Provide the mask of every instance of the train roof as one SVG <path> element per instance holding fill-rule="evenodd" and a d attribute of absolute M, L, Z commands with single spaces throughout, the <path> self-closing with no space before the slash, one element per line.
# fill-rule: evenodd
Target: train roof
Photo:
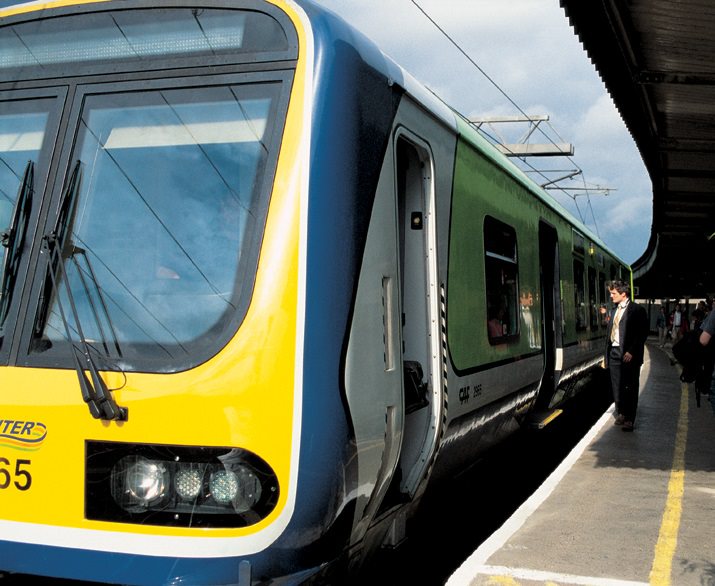
<path fill-rule="evenodd" d="M 621 262 L 625 264 L 597 235 L 557 201 L 545 190 L 531 179 L 517 166 L 491 143 L 462 115 L 455 111 L 455 115 L 463 121 L 460 127 L 460 135 L 477 148 L 487 157 L 536 196 L 546 205 L 560 215 L 592 242 Z"/>
<path fill-rule="evenodd" d="M 305 9 L 313 27 L 313 32 L 318 38 L 321 34 L 345 36 L 366 62 L 385 75 L 426 110 L 522 185 L 549 207 L 571 224 L 588 239 L 610 255 L 625 264 L 597 235 L 530 178 L 489 141 L 462 115 L 419 81 L 407 70 L 388 55 L 371 39 L 356 29 L 329 9 L 311 0 L 294 0 L 295 4 Z M 325 27 L 325 22 L 336 20 Z"/>

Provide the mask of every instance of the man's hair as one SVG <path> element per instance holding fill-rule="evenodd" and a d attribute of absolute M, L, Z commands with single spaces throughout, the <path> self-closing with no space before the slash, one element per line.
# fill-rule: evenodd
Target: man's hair
<path fill-rule="evenodd" d="M 608 290 L 615 290 L 621 294 L 627 294 L 630 298 L 630 284 L 623 280 L 613 280 L 608 283 Z"/>

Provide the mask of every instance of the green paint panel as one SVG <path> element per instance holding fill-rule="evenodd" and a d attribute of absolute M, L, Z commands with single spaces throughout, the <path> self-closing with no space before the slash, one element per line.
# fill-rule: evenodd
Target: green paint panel
<path fill-rule="evenodd" d="M 457 150 L 453 190 L 450 241 L 448 295 L 448 343 L 453 363 L 458 370 L 466 370 L 486 363 L 535 350 L 529 344 L 529 337 L 523 331 L 517 340 L 512 340 L 509 345 L 491 345 L 488 340 L 485 295 L 484 218 L 490 216 L 514 228 L 517 234 L 517 251 L 519 271 L 519 292 L 530 292 L 537 300 L 538 284 L 538 222 L 545 209 L 542 203 L 520 183 L 467 142 L 460 139 Z M 535 302 L 534 317 L 541 318 Z"/>
<path fill-rule="evenodd" d="M 601 327 L 577 330 L 573 258 L 580 258 L 588 272 L 589 266 L 609 279 L 613 271 L 620 270 L 630 273 L 629 268 L 618 261 L 599 239 L 494 148 L 470 125 L 458 118 L 457 122 L 460 135 L 457 144 L 452 198 L 447 295 L 447 337 L 449 353 L 456 371 L 466 371 L 491 363 L 540 351 L 542 330 L 540 289 L 539 224 L 543 220 L 556 230 L 558 239 L 563 342 L 565 346 L 602 335 Z M 531 295 L 533 302 L 529 313 L 524 310 L 525 304 L 520 303 L 520 332 L 502 344 L 490 345 L 487 330 L 487 313 L 485 275 L 484 222 L 487 215 L 512 228 L 517 238 L 518 290 L 521 300 Z M 583 234 L 587 249 L 578 254 L 573 253 L 573 228 Z M 533 325 L 530 336 L 526 324 Z"/>

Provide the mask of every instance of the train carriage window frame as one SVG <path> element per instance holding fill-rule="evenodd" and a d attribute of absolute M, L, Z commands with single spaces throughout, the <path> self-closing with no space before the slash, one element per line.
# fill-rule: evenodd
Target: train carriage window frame
<path fill-rule="evenodd" d="M 608 314 L 606 302 L 609 297 L 607 285 L 606 276 L 603 271 L 598 271 L 599 311 L 599 326 L 602 330 L 608 327 Z"/>
<path fill-rule="evenodd" d="M 574 288 L 574 311 L 575 327 L 577 331 L 585 331 L 588 327 L 586 304 L 586 287 L 585 285 L 586 271 L 584 263 L 580 258 L 574 258 L 573 262 Z"/>
<path fill-rule="evenodd" d="M 586 241 L 584 236 L 577 231 L 572 229 L 573 245 L 573 251 L 575 255 L 585 256 L 586 249 L 585 244 Z"/>
<path fill-rule="evenodd" d="M 574 322 L 576 331 L 581 332 L 587 330 L 591 321 L 590 313 L 587 308 L 587 297 L 588 291 L 586 285 L 587 272 L 585 260 L 586 256 L 586 240 L 585 236 L 576 230 L 572 229 L 573 276 L 574 286 Z"/>
<path fill-rule="evenodd" d="M 72 235 L 72 248 L 81 253 L 65 255 L 65 263 L 76 276 L 69 276 L 74 288 L 73 295 L 86 305 L 81 321 L 84 334 L 101 355 L 101 369 L 141 372 L 179 372 L 201 364 L 219 352 L 238 330 L 250 303 L 256 276 L 258 260 L 286 117 L 294 72 L 290 70 L 196 77 L 79 86 L 70 119 L 78 131 L 73 145 L 67 144 L 61 156 L 60 166 L 68 177 L 75 158 L 83 156 L 83 173 L 71 219 L 82 231 Z M 185 166 L 179 169 L 187 185 L 175 180 L 162 191 L 173 201 L 182 193 L 182 197 L 218 197 L 219 189 L 227 197 L 243 191 L 251 206 L 248 218 L 251 231 L 241 235 L 240 251 L 231 268 L 235 279 L 230 292 L 215 288 L 216 305 L 221 298 L 222 306 L 211 323 L 198 321 L 199 317 L 191 317 L 182 325 L 178 320 L 172 331 L 161 332 L 172 314 L 181 315 L 177 309 L 168 307 L 152 322 L 140 317 L 151 310 L 144 295 L 159 294 L 170 290 L 179 295 L 189 295 L 191 278 L 178 279 L 176 267 L 164 264 L 151 274 L 156 278 L 151 282 L 127 282 L 128 274 L 138 275 L 143 265 L 155 260 L 161 248 L 176 257 L 184 254 L 183 268 L 196 267 L 194 282 L 203 279 L 203 288 L 211 287 L 206 273 L 208 252 L 202 249 L 199 236 L 213 240 L 213 232 L 190 230 L 201 219 L 192 214 L 180 216 L 192 220 L 191 226 L 180 227 L 175 221 L 167 229 L 162 227 L 169 216 L 179 218 L 176 206 L 162 203 L 163 217 L 156 216 L 156 201 L 142 216 L 166 235 L 167 246 L 148 247 L 146 239 L 128 225 L 122 243 L 144 245 L 144 252 L 135 253 L 133 264 L 116 277 L 116 260 L 104 253 L 105 264 L 92 248 L 109 242 L 110 234 L 122 236 L 118 220 L 107 225 L 104 233 L 91 225 L 103 207 L 118 210 L 111 197 L 92 185 L 102 175 L 91 158 L 83 155 L 81 137 L 88 145 L 91 137 L 96 143 L 97 153 L 105 152 L 103 165 L 118 179 L 124 172 L 112 162 L 116 155 L 125 158 L 124 164 L 138 165 L 140 151 L 145 151 L 166 167 L 173 163 L 162 153 L 167 149 L 184 149 L 173 164 L 177 164 L 187 156 L 206 158 L 208 149 L 221 159 L 203 162 L 205 170 L 215 169 L 211 179 L 199 171 L 188 175 Z M 54 297 L 59 289 L 73 330 L 74 319 L 69 313 L 70 304 L 62 283 L 53 289 L 46 262 L 40 262 L 33 284 L 32 302 L 37 309 L 23 335 L 27 354 L 18 361 L 29 366 L 70 366 L 72 358 L 71 345 L 67 343 L 66 327 L 58 320 Z M 251 126 L 260 106 L 243 103 L 243 95 L 254 101 L 260 98 L 267 91 L 271 96 L 261 137 L 253 150 L 260 154 L 261 161 L 247 192 L 243 183 L 224 183 L 227 162 L 236 167 L 230 174 L 236 181 L 249 172 L 238 159 L 229 158 L 233 152 L 237 157 L 250 142 Z M 132 192 L 133 209 L 139 210 L 147 194 L 129 190 L 139 180 L 138 187 L 154 185 L 145 171 L 138 171 L 124 181 L 127 199 Z M 89 129 L 88 108 L 93 105 L 107 120 L 101 141 Z M 43 232 L 51 231 L 67 182 L 66 178 L 55 186 L 50 214 Z M 153 120 L 161 111 L 166 122 L 172 115 L 180 122 L 174 125 L 159 121 L 155 131 L 142 133 L 141 126 L 131 126 L 132 121 Z M 132 105 L 148 112 L 143 118 L 122 119 L 122 106 Z M 216 136 L 217 123 L 233 111 L 236 119 Z M 191 314 L 208 311 L 208 303 L 196 300 Z M 51 326 L 59 331 L 47 336 L 47 313 L 54 315 Z M 106 202 L 93 211 L 89 198 L 99 198 Z M 113 331 L 123 325 L 129 327 L 132 333 L 117 333 L 118 345 Z M 100 273 L 95 287 L 91 277 L 83 281 L 92 271 Z M 154 169 L 157 165 L 146 165 L 147 157 L 142 157 L 143 169 Z M 151 197 L 160 197 L 159 187 L 152 187 Z M 155 173 L 156 177 L 169 177 L 166 170 Z M 110 307 L 111 319 L 102 307 L 103 302 Z M 221 277 L 219 270 L 212 268 L 211 276 Z M 78 344 L 78 332 L 72 331 L 72 339 Z M 112 118 L 111 106 L 115 106 L 116 120 Z M 219 110 L 207 108 L 212 103 L 218 105 Z M 237 100 L 232 109 L 228 97 Z M 146 109 L 155 108 L 157 115 Z M 102 107 L 110 107 L 103 115 Z M 132 166 L 124 170 L 132 174 Z"/>
<path fill-rule="evenodd" d="M 491 216 L 484 216 L 485 282 L 485 303 L 486 313 L 485 326 L 489 343 L 493 346 L 511 342 L 519 338 L 520 330 L 520 319 L 517 238 L 515 228 Z"/>
<path fill-rule="evenodd" d="M 23 179 L 23 171 L 32 161 L 34 169 L 31 185 L 25 186 L 30 190 L 29 215 L 22 234 L 15 233 L 16 244 L 23 248 L 14 266 L 12 275 L 2 275 L 8 251 L 4 246 L 0 251 L 0 277 L 5 291 L 0 292 L 0 364 L 7 364 L 11 350 L 14 329 L 18 327 L 17 318 L 27 272 L 36 263 L 36 259 L 30 259 L 31 242 L 34 238 L 34 228 L 39 218 L 41 203 L 39 196 L 44 192 L 52 149 L 56 141 L 62 108 L 67 98 L 67 87 L 50 87 L 46 88 L 0 91 L 0 182 L 3 201 L 0 205 L 0 230 L 9 231 L 11 215 L 15 213 L 16 201 Z"/>
<path fill-rule="evenodd" d="M 51 18 L 37 19 L 35 14 L 20 14 L 4 18 L 0 32 L 0 72 L 4 78 L 12 79 L 19 70 L 24 78 L 68 77 L 76 75 L 79 67 L 84 75 L 140 71 L 162 70 L 189 67 L 215 67 L 232 64 L 240 64 L 294 62 L 298 57 L 298 39 L 295 28 L 287 15 L 277 7 L 248 0 L 244 0 L 239 8 L 229 2 L 216 2 L 205 6 L 200 2 L 188 5 L 160 6 L 145 1 L 135 3 L 130 7 L 107 3 L 57 8 Z M 158 42 L 151 28 L 155 23 L 165 38 Z M 67 44 L 65 35 L 68 28 L 74 31 Z M 54 42 L 55 35 L 63 40 Z M 36 43 L 39 50 L 31 51 Z"/>
<path fill-rule="evenodd" d="M 589 326 L 592 332 L 594 332 L 598 329 L 599 321 L 599 306 L 596 268 L 589 266 L 587 269 L 588 294 L 589 310 Z"/>

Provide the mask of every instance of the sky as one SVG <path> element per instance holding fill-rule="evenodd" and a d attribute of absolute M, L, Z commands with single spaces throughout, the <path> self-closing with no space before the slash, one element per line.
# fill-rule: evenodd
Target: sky
<path fill-rule="evenodd" d="M 643 255 L 650 235 L 653 203 L 651 182 L 636 146 L 595 69 L 571 27 L 558 0 L 316 0 L 322 5 L 331 9 L 372 39 L 384 52 L 456 110 L 468 117 L 528 115 L 549 115 L 549 121 L 540 123 L 547 136 L 536 130 L 530 138 L 530 143 L 563 142 L 574 144 L 573 157 L 529 157 L 528 164 L 540 174 L 519 163 L 539 185 L 580 170 L 574 179 L 557 182 L 565 191 L 549 189 L 550 194 L 601 238 L 622 259 L 630 264 Z M 529 125 L 509 123 L 484 129 L 505 142 L 521 142 Z"/>

